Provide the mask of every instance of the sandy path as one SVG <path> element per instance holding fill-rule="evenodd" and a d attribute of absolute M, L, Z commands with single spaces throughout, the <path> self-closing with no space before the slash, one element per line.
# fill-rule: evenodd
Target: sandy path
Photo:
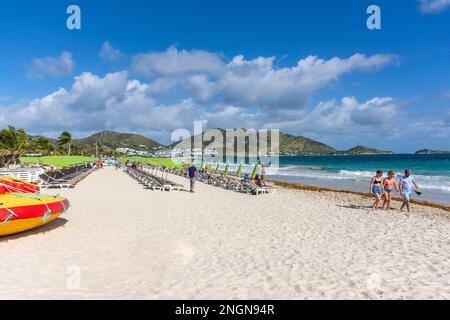
<path fill-rule="evenodd" d="M 201 299 L 224 298 L 266 298 L 270 299 L 339 298 L 450 298 L 450 221 L 447 214 L 436 209 L 415 206 L 415 213 L 408 216 L 399 212 L 373 213 L 361 206 L 370 204 L 356 196 L 333 193 L 321 193 L 283 189 L 275 194 L 255 197 L 199 184 L 196 195 L 185 192 L 155 192 L 147 190 L 122 172 L 108 168 L 91 174 L 73 190 L 60 192 L 71 200 L 73 205 L 66 217 L 44 227 L 21 235 L 0 240 L 0 298 L 195 298 Z M 187 180 L 179 177 L 172 178 L 187 185 Z"/>

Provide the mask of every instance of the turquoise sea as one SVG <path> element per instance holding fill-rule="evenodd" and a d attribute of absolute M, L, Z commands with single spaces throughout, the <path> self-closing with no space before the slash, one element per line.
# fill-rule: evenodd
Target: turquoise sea
<path fill-rule="evenodd" d="M 370 180 L 377 169 L 382 169 L 386 175 L 388 170 L 394 170 L 397 180 L 402 176 L 405 169 L 411 170 L 423 192 L 421 199 L 450 205 L 450 154 L 423 155 L 407 154 L 393 154 L 391 155 L 361 155 L 351 156 L 347 155 L 329 156 L 291 156 L 281 157 L 279 169 L 272 168 L 266 173 L 276 180 L 322 186 L 368 192 Z"/>
<path fill-rule="evenodd" d="M 402 175 L 405 169 L 411 170 L 423 192 L 422 196 L 418 199 L 445 204 L 450 204 L 450 154 L 423 155 L 407 154 L 393 154 L 391 155 L 359 155 L 313 156 L 285 156 L 279 158 L 279 164 L 266 169 L 267 176 L 272 180 L 305 184 L 364 192 L 368 192 L 371 178 L 377 169 L 381 169 L 386 176 L 387 171 L 392 170 L 396 173 L 397 182 Z M 252 172 L 253 166 L 248 164 L 243 167 L 243 172 Z M 229 165 L 231 173 L 237 169 L 237 163 Z M 267 163 L 270 158 L 262 161 Z M 224 163 L 220 165 L 222 171 Z"/>

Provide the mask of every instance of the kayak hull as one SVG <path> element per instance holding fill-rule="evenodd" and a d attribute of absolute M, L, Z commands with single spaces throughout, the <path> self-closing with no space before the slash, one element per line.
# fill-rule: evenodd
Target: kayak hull
<path fill-rule="evenodd" d="M 7 194 L 0 195 L 0 237 L 14 234 L 35 228 L 51 222 L 66 212 L 69 207 L 69 203 L 67 199 L 57 196 L 50 196 L 38 194 L 7 193 Z"/>
<path fill-rule="evenodd" d="M 33 229 L 42 226 L 51 222 L 61 216 L 63 212 L 53 214 L 46 219 L 44 223 L 43 218 L 38 218 L 22 219 L 9 222 L 6 224 L 0 224 L 0 237 L 14 234 L 19 233 Z"/>
<path fill-rule="evenodd" d="M 16 178 L 8 176 L 1 176 L 0 179 L 0 194 L 4 194 L 10 192 L 33 193 L 38 193 L 40 192 L 40 188 L 38 185 L 31 183 L 26 182 Z"/>

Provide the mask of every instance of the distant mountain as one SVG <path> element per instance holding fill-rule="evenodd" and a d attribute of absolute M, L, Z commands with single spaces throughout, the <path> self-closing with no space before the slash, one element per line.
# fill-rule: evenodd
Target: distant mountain
<path fill-rule="evenodd" d="M 94 134 L 85 138 L 73 140 L 73 151 L 81 151 L 85 154 L 95 154 L 96 148 L 96 142 L 100 154 L 113 154 L 117 148 L 130 148 L 136 150 L 150 151 L 155 148 L 166 147 L 156 141 L 139 134 L 122 133 L 111 131 L 102 131 Z M 326 144 L 301 136 L 296 136 L 280 132 L 279 139 L 279 151 L 280 155 L 316 155 L 320 154 L 324 155 L 345 154 L 390 154 L 394 152 L 389 151 L 379 150 L 362 146 L 357 146 L 345 151 L 340 151 Z M 180 142 L 171 144 L 167 148 L 177 147 L 190 148 L 195 137 L 192 136 Z M 223 137 L 223 145 L 225 145 L 226 131 L 223 129 L 210 129 L 202 133 L 203 137 L 206 133 L 209 137 L 214 130 L 219 130 Z M 435 151 L 427 149 L 418 151 L 417 153 L 447 153 L 444 151 Z M 203 143 L 203 148 L 209 146 L 211 149 L 211 141 L 204 136 Z M 268 139 L 267 146 L 269 153 L 271 150 L 271 137 L 268 133 Z M 58 146 L 55 139 L 49 139 L 56 149 Z M 224 150 L 220 150 L 216 149 L 219 155 L 224 154 Z M 248 151 L 248 141 L 246 140 L 245 150 Z M 257 137 L 259 143 L 259 133 Z M 247 129 L 239 129 L 244 131 Z"/>
<path fill-rule="evenodd" d="M 73 144 L 78 147 L 83 148 L 90 148 L 95 147 L 96 142 L 104 147 L 108 147 L 112 149 L 120 148 L 120 147 L 124 148 L 128 147 L 138 149 L 149 149 L 162 146 L 161 144 L 142 135 L 136 134 L 126 133 L 122 133 L 111 131 L 104 131 L 102 132 L 96 133 L 88 137 L 80 139 L 74 139 Z"/>
<path fill-rule="evenodd" d="M 280 155 L 322 154 L 389 154 L 394 152 L 374 149 L 363 146 L 358 146 L 345 151 L 340 151 L 328 145 L 302 136 L 296 136 L 280 132 L 279 141 L 279 149 Z M 191 137 L 182 141 L 182 142 L 172 144 L 170 147 L 174 147 L 176 145 L 180 147 L 189 148 L 195 137 Z M 203 137 L 205 134 L 210 135 L 213 130 L 219 130 L 224 138 L 225 139 L 226 135 L 224 129 L 210 129 L 202 133 Z M 204 138 L 203 147 L 207 146 L 211 143 Z M 268 149 L 270 150 L 271 143 L 269 134 L 268 139 Z M 246 144 L 246 149 L 248 149 L 248 141 Z"/>
<path fill-rule="evenodd" d="M 334 148 L 319 142 L 304 137 L 289 135 L 291 134 L 280 133 L 279 140 L 279 151 L 281 155 L 294 154 L 329 154 L 336 151 Z M 203 148 L 210 146 L 211 142 L 207 137 L 211 136 L 214 130 L 218 130 L 221 132 L 223 139 L 223 144 L 225 147 L 226 131 L 223 129 L 214 128 L 202 133 L 203 139 Z M 188 138 L 182 141 L 171 145 L 168 147 L 174 147 L 174 146 L 186 148 L 190 148 L 194 140 L 197 136 Z M 271 150 L 271 137 L 269 133 L 267 146 L 269 151 Z M 244 149 L 248 150 L 248 140 Z M 259 144 L 259 133 L 257 137 Z M 247 130 L 245 129 L 235 129 L 238 130 Z M 220 153 L 220 149 L 216 151 Z M 222 153 L 224 153 L 223 149 Z"/>
<path fill-rule="evenodd" d="M 450 154 L 450 150 L 447 151 L 443 150 L 437 150 L 427 149 L 423 149 L 415 152 L 415 154 Z"/>
<path fill-rule="evenodd" d="M 338 151 L 332 147 L 320 142 L 301 136 L 296 136 L 284 133 L 280 133 L 280 154 L 330 154 Z"/>
<path fill-rule="evenodd" d="M 357 146 L 348 150 L 337 152 L 340 154 L 346 154 L 353 155 L 357 154 L 361 155 L 366 154 L 392 154 L 395 152 L 389 151 L 381 150 L 370 148 L 363 146 Z"/>

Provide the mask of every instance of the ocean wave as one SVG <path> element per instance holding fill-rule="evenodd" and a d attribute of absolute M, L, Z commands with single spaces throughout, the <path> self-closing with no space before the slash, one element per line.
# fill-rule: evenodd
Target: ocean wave
<path fill-rule="evenodd" d="M 340 170 L 336 171 L 326 170 L 310 170 L 305 167 L 299 166 L 287 166 L 282 168 L 268 170 L 267 175 L 288 177 L 302 179 L 300 178 L 309 179 L 315 179 L 319 181 L 329 180 L 334 181 L 338 180 L 347 181 L 352 181 L 362 183 L 364 182 L 369 183 L 370 179 L 374 176 L 374 172 L 361 170 Z M 446 176 L 430 175 L 425 175 L 419 174 L 414 176 L 421 189 L 450 192 L 450 177 Z M 397 174 L 395 178 L 396 178 L 398 182 L 402 175 Z"/>
<path fill-rule="evenodd" d="M 360 185 L 364 183 L 368 184 L 370 180 L 374 175 L 374 171 L 362 170 L 347 170 L 349 169 L 333 170 L 325 167 L 315 166 L 293 165 L 287 165 L 289 166 L 277 167 L 269 167 L 265 168 L 266 174 L 269 178 L 278 176 L 292 178 L 291 180 L 298 180 L 298 182 L 303 182 L 302 179 L 317 180 L 319 185 L 321 180 L 323 185 L 327 181 L 333 181 L 354 182 Z M 446 176 L 415 174 L 415 177 L 421 189 L 445 192 L 450 192 L 450 177 Z M 243 164 L 242 173 L 252 173 L 254 165 Z M 229 163 L 229 172 L 234 173 L 238 170 L 239 164 Z M 220 164 L 220 171 L 224 171 L 225 165 L 224 163 Z M 398 182 L 402 175 L 397 174 L 395 178 L 396 178 Z M 257 171 L 261 172 L 261 168 Z"/>

